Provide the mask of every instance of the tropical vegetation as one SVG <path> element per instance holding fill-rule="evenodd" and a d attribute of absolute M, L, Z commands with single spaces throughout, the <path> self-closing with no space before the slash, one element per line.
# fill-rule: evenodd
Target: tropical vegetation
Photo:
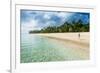
<path fill-rule="evenodd" d="M 71 32 L 89 32 L 90 26 L 89 28 L 89 23 L 86 23 L 86 24 L 82 22 L 83 21 L 79 19 L 79 20 L 75 22 L 75 21 L 70 22 L 70 23 L 67 21 L 59 26 L 50 26 L 43 28 L 40 30 L 32 30 L 28 32 L 30 33 L 58 33 Z"/>

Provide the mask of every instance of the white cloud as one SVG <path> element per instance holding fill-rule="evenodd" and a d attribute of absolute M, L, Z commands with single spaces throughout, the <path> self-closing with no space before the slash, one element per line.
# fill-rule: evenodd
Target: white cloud
<path fill-rule="evenodd" d="M 41 28 L 36 26 L 38 26 L 38 21 L 36 20 L 30 20 L 29 22 L 25 22 L 24 24 L 24 22 L 20 25 L 23 25 L 21 27 L 21 31 L 24 32 L 29 32 L 31 30 L 40 30 Z"/>
<path fill-rule="evenodd" d="M 59 17 L 71 16 L 70 15 L 69 13 L 65 13 L 61 12 L 57 14 Z"/>
<path fill-rule="evenodd" d="M 43 17 L 46 19 L 50 19 L 52 17 L 47 13 L 45 13 Z"/>
<path fill-rule="evenodd" d="M 37 11 L 37 13 L 35 10 L 36 15 L 35 13 L 35 16 L 31 13 L 35 11 L 26 11 L 26 15 L 27 13 L 29 15 L 28 19 L 29 17 L 29 21 L 25 22 L 22 22 L 21 26 L 22 24 L 21 30 L 24 32 L 29 32 L 31 30 L 39 30 L 44 27 L 48 26 L 53 25 L 55 24 L 56 26 L 56 21 L 54 21 L 50 18 L 53 16 L 56 16 L 62 19 L 60 20 L 61 22 L 62 23 L 72 15 L 73 15 L 73 13 L 61 12 L 41 12 Z M 37 16 L 37 14 L 39 19 L 36 19 L 33 17 Z M 46 22 L 42 22 L 42 20 L 45 20 L 47 21 Z M 41 14 L 43 19 L 40 19 L 41 16 Z M 40 14 L 40 17 L 39 16 Z M 46 19 L 47 19 L 48 20 L 46 20 Z M 49 20 L 50 19 L 52 20 Z M 40 21 L 41 21 L 41 22 L 40 23 Z M 60 24 L 60 23 L 59 22 L 59 24 Z M 57 23 L 57 25 L 58 25 L 58 24 Z"/>

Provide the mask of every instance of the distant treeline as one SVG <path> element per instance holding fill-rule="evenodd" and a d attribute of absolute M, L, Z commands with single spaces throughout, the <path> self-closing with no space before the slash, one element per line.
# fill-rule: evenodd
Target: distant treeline
<path fill-rule="evenodd" d="M 81 21 L 83 20 L 79 20 L 76 22 L 72 22 L 70 23 L 66 22 L 63 24 L 59 26 L 49 26 L 44 28 L 40 30 L 33 30 L 28 33 L 57 33 L 70 32 L 89 32 L 89 23 L 85 24 Z"/>

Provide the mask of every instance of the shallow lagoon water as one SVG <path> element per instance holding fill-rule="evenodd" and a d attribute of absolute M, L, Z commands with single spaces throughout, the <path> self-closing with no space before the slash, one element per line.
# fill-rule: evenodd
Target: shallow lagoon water
<path fill-rule="evenodd" d="M 76 60 L 87 60 L 88 58 L 88 56 L 86 52 L 81 50 L 78 50 L 71 48 L 66 44 L 66 46 L 64 43 L 64 45 L 59 42 L 62 40 L 58 40 L 45 37 L 37 35 L 31 34 L 22 34 L 21 37 L 21 42 L 20 57 L 21 55 L 20 59 L 21 61 L 19 62 L 23 63 L 27 63 L 38 62 L 44 62 L 59 61 L 67 61 L 71 60 L 69 61 Z"/>

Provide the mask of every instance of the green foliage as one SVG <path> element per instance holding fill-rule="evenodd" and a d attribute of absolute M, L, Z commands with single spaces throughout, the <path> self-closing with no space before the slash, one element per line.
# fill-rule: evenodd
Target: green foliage
<path fill-rule="evenodd" d="M 80 20 L 76 22 L 72 21 L 74 22 L 70 23 L 66 22 L 60 26 L 49 26 L 44 28 L 40 30 L 35 30 L 28 32 L 31 33 L 58 33 L 71 32 L 89 32 L 89 23 L 87 24 L 82 24 L 84 23 Z"/>

